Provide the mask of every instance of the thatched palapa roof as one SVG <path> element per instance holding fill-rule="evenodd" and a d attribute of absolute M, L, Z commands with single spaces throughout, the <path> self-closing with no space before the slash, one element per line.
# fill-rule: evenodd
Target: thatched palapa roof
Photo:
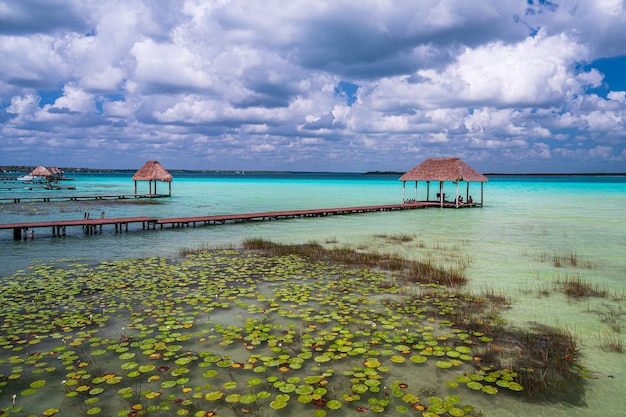
<path fill-rule="evenodd" d="M 172 182 L 172 176 L 158 161 L 154 160 L 149 160 L 133 175 L 132 179 L 135 181 L 151 181 Z"/>
<path fill-rule="evenodd" d="M 46 167 L 42 166 L 38 166 L 29 174 L 32 176 L 50 177 L 52 174 Z"/>
<path fill-rule="evenodd" d="M 466 164 L 459 158 L 429 158 L 400 177 L 399 181 L 455 181 L 478 182 L 488 182 L 487 178 Z"/>

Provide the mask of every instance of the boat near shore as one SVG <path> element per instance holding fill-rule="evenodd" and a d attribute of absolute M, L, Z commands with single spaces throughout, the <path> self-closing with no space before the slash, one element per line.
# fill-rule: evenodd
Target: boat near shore
<path fill-rule="evenodd" d="M 50 181 L 45 177 L 27 174 L 27 175 L 18 176 L 16 180 L 19 181 L 26 183 L 46 183 Z"/>

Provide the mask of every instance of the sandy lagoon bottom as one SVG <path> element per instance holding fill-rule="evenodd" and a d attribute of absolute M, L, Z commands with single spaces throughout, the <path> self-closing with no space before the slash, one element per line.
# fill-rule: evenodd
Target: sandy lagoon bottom
<path fill-rule="evenodd" d="M 3 293 L 2 356 L 0 360 L 1 409 L 5 415 L 200 416 L 353 416 L 366 414 L 444 416 L 509 415 L 547 415 L 584 409 L 584 379 L 560 388 L 557 401 L 530 400 L 517 382 L 519 375 L 508 369 L 480 367 L 481 355 L 493 342 L 485 334 L 455 326 L 446 316 L 461 300 L 438 285 L 406 282 L 383 272 L 322 262 L 310 262 L 294 255 L 268 257 L 252 252 L 231 249 L 192 253 L 184 259 L 151 258 L 103 262 L 93 266 L 80 261 L 62 260 L 16 273 Z"/>

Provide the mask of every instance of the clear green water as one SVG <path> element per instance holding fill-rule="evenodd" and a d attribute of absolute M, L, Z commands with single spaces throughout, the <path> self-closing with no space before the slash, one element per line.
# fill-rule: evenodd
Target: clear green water
<path fill-rule="evenodd" d="M 626 179 L 622 177 L 492 177 L 485 187 L 485 207 L 480 209 L 448 210 L 435 209 L 202 227 L 162 231 L 133 231 L 119 235 L 105 229 L 103 235 L 85 236 L 77 230 L 64 238 L 50 238 L 47 231 L 40 231 L 33 241 L 14 242 L 10 230 L 0 233 L 1 275 L 9 279 L 14 272 L 35 263 L 67 258 L 85 258 L 93 261 L 174 255 L 182 248 L 236 244 L 249 237 L 263 237 L 281 242 L 328 241 L 380 251 L 391 251 L 416 259 L 432 257 L 453 265 L 459 259 L 468 262 L 469 290 L 491 289 L 511 297 L 513 307 L 504 314 L 515 326 L 535 322 L 566 327 L 578 335 L 582 351 L 579 360 L 598 377 L 587 382 L 584 406 L 524 402 L 501 396 L 478 395 L 470 401 L 484 409 L 486 416 L 621 416 L 626 408 L 626 355 L 600 349 L 603 334 L 613 328 L 606 320 L 608 313 L 625 323 L 626 254 Z M 98 216 L 103 210 L 108 218 L 141 215 L 164 217 L 395 203 L 401 201 L 402 187 L 395 177 L 374 177 L 354 175 L 285 175 L 257 177 L 247 175 L 229 177 L 175 176 L 172 198 L 160 200 L 155 204 L 109 203 L 97 202 L 0 205 L 0 223 L 81 218 L 86 211 Z M 129 176 L 85 175 L 76 179 L 76 194 L 130 194 L 134 188 Z M 544 292 L 555 280 L 573 276 L 581 277 L 609 291 L 610 297 L 571 300 L 557 291 Z M 414 240 L 404 243 L 390 243 L 379 236 L 409 234 Z M 626 343 L 626 326 L 620 323 L 621 333 L 613 333 Z M 453 184 L 446 184 L 446 194 L 454 194 Z M 554 265 L 555 256 L 564 259 L 560 268 Z M 574 267 L 565 260 L 573 257 L 578 262 Z M 2 407 L 9 400 L 2 392 Z M 480 195 L 478 186 L 471 194 Z M 2 196 L 13 195 L 3 191 Z"/>

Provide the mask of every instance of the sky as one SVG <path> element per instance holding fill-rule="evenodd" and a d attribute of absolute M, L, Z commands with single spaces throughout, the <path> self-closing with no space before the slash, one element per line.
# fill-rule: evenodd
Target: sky
<path fill-rule="evenodd" d="M 457 157 L 484 173 L 626 173 L 626 2 L 621 0 L 183 0 L 0 0 L 0 165 L 16 165 L 122 169 L 137 169 L 147 160 L 157 159 L 166 169 L 318 171 L 335 172 L 406 171 L 430 157 Z"/>

